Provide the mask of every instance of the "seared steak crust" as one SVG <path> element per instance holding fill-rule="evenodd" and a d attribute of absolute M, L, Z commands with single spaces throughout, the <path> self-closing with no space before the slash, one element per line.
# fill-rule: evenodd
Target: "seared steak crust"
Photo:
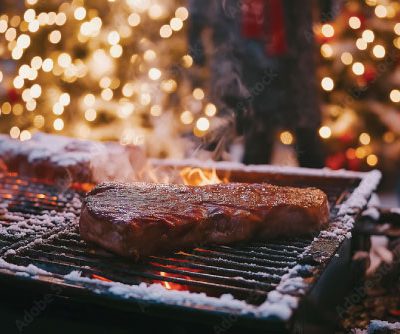
<path fill-rule="evenodd" d="M 103 183 L 94 188 L 87 196 L 83 205 L 80 220 L 80 234 L 84 240 L 96 243 L 118 254 L 137 259 L 144 256 L 207 244 L 227 244 L 248 240 L 262 240 L 282 236 L 295 236 L 319 230 L 329 220 L 329 209 L 326 194 L 320 190 L 313 188 L 302 188 L 282 187 L 265 184 L 228 183 L 203 186 L 192 186 L 169 184 L 139 183 L 128 184 L 116 183 Z"/>

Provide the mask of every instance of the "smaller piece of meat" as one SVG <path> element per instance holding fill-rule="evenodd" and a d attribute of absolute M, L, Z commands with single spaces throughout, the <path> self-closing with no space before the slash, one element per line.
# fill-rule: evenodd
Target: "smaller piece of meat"
<path fill-rule="evenodd" d="M 227 183 L 204 186 L 193 186 L 170 184 L 138 183 L 129 184 L 115 183 L 104 183 L 95 187 L 87 196 L 83 205 L 80 220 L 80 234 L 84 240 L 93 242 L 120 255 L 136 259 L 145 256 L 163 252 L 195 247 L 207 244 L 231 244 L 237 242 L 251 240 L 265 240 L 281 236 L 292 237 L 316 231 L 329 222 L 329 209 L 327 197 L 321 190 L 313 188 L 302 188 L 282 187 L 266 184 Z"/>
<path fill-rule="evenodd" d="M 67 187 L 70 183 L 77 182 L 82 183 L 86 182 L 117 181 L 127 181 L 132 179 L 136 170 L 140 169 L 139 163 L 145 160 L 143 151 L 140 147 L 132 145 L 121 145 L 115 142 L 98 142 L 87 140 L 83 140 L 38 132 L 33 135 L 32 139 L 23 142 L 11 138 L 7 135 L 0 135 L 0 171 L 8 171 L 17 172 L 21 175 L 53 180 L 57 185 L 62 184 Z M 108 164 L 111 160 L 114 164 Z"/>

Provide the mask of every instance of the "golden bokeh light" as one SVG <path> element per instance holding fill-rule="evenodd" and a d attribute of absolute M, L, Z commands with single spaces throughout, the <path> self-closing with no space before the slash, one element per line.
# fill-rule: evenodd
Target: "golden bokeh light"
<path fill-rule="evenodd" d="M 281 143 L 283 143 L 285 145 L 289 145 L 293 144 L 294 140 L 294 138 L 291 132 L 289 131 L 282 131 L 279 136 Z"/>
<path fill-rule="evenodd" d="M 364 132 L 365 133 L 361 133 L 359 137 L 359 142 L 363 145 L 369 145 L 371 141 L 371 138 L 369 134 Z"/>
<path fill-rule="evenodd" d="M 330 138 L 332 134 L 331 128 L 328 126 L 321 126 L 319 130 L 319 134 L 321 138 L 326 139 Z"/>
<path fill-rule="evenodd" d="M 56 118 L 53 123 L 53 127 L 56 131 L 60 131 L 63 130 L 64 126 L 64 121 L 60 118 Z"/>

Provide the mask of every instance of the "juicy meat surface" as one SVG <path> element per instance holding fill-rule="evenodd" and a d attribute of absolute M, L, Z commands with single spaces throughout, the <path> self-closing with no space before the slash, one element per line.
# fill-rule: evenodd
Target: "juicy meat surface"
<path fill-rule="evenodd" d="M 138 183 L 129 184 L 115 183 L 104 183 L 95 187 L 87 196 L 84 202 L 80 218 L 80 234 L 83 239 L 97 244 L 120 255 L 137 259 L 144 256 L 208 244 L 227 244 L 249 240 L 263 240 L 281 236 L 291 237 L 316 231 L 329 222 L 329 207 L 326 194 L 317 188 L 301 188 L 283 187 L 266 184 L 229 183 L 204 186 L 193 186 L 170 184 Z"/>

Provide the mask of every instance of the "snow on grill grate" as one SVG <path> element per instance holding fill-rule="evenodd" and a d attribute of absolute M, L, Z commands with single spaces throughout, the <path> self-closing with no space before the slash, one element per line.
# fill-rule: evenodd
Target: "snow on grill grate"
<path fill-rule="evenodd" d="M 81 203 L 79 195 L 72 190 L 68 190 L 61 193 L 52 185 L 32 179 L 19 177 L 15 174 L 0 174 L 0 255 L 8 250 L 28 243 L 52 231 L 56 228 L 60 228 L 69 224 L 79 213 Z"/>
<path fill-rule="evenodd" d="M 55 277 L 60 278 L 74 270 L 80 271 L 84 277 L 129 284 L 150 283 L 161 283 L 166 289 L 196 292 L 206 292 L 208 296 L 218 296 L 228 293 L 251 304 L 259 304 L 264 301 L 267 294 L 277 286 L 283 276 L 298 263 L 301 255 L 313 240 L 313 236 L 302 239 L 291 239 L 260 243 L 253 243 L 242 246 L 228 247 L 224 246 L 202 247 L 165 256 L 150 257 L 142 262 L 135 264 L 82 241 L 79 236 L 77 219 L 79 215 L 80 195 L 71 189 L 59 194 L 57 188 L 49 184 L 42 183 L 37 180 L 20 178 L 15 175 L 8 174 L 0 177 L 0 193 L 3 199 L 1 206 L 0 255 L 11 264 L 27 266 L 32 264 L 50 273 Z M 354 185 L 348 179 L 346 186 L 342 184 L 319 185 L 328 195 L 332 209 Z"/>

